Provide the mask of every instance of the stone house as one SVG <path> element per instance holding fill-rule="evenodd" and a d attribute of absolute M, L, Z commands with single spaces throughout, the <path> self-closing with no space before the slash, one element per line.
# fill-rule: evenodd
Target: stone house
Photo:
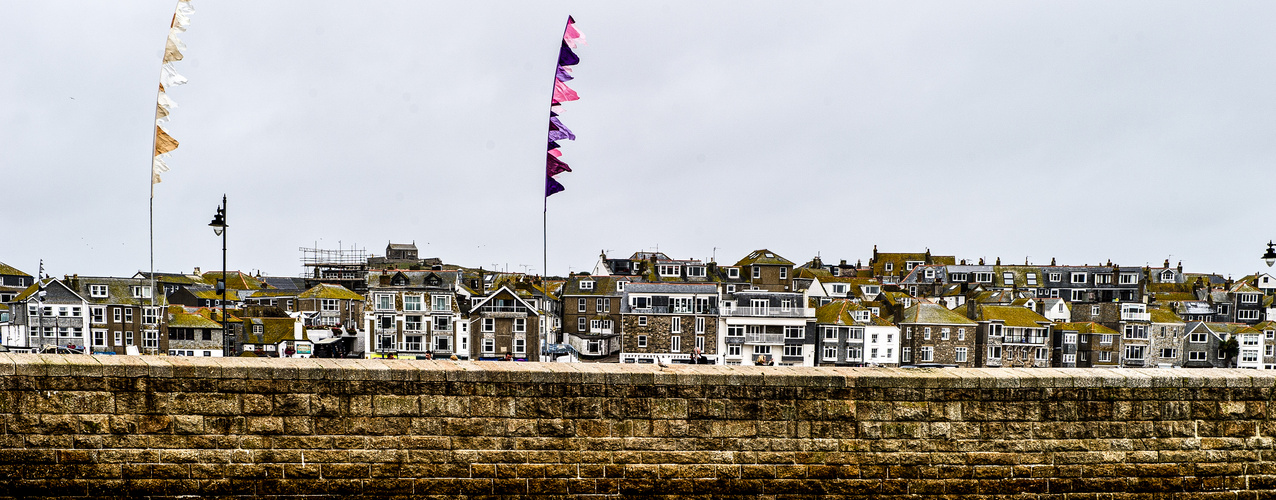
<path fill-rule="evenodd" d="M 741 280 L 749 285 L 749 289 L 761 289 L 776 292 L 794 292 L 793 283 L 794 263 L 766 249 L 760 249 L 754 251 L 736 263 L 733 267 L 738 268 Z"/>
<path fill-rule="evenodd" d="M 571 275 L 560 291 L 563 313 L 563 338 L 561 342 L 570 345 L 579 353 L 582 360 L 596 360 L 618 354 L 621 350 L 622 305 L 627 284 L 638 277 L 582 275 Z"/>
<path fill-rule="evenodd" d="M 977 323 L 940 305 L 928 303 L 918 303 L 902 311 L 896 323 L 904 333 L 901 342 L 901 364 L 935 364 L 960 367 L 975 367 L 978 357 L 975 352 Z"/>
<path fill-rule="evenodd" d="M 358 333 L 358 326 L 362 324 L 365 316 L 365 297 L 339 285 L 331 284 L 319 284 L 296 295 L 296 311 L 302 313 L 307 328 L 321 327 L 339 328 L 352 335 Z"/>
<path fill-rule="evenodd" d="M 236 326 L 233 333 L 237 334 L 236 351 L 241 354 L 250 353 L 259 357 L 277 357 L 306 358 L 312 356 L 314 343 L 305 337 L 303 323 L 299 317 L 291 317 L 277 307 L 251 306 L 236 313 L 232 312 Z"/>
<path fill-rule="evenodd" d="M 622 345 L 620 360 L 627 363 L 687 362 L 696 348 L 717 365 L 723 357 L 719 349 L 719 285 L 715 283 L 630 283 L 625 286 L 622 308 Z"/>
<path fill-rule="evenodd" d="M 1149 355 L 1150 359 L 1146 366 L 1169 367 L 1182 367 L 1185 357 L 1183 348 L 1184 344 L 1184 330 L 1187 324 L 1171 308 L 1149 307 L 1148 311 L 1150 319 L 1149 330 Z"/>
<path fill-rule="evenodd" d="M 473 341 L 469 355 L 471 359 L 490 360 L 541 361 L 542 321 L 543 312 L 538 303 L 541 299 L 523 296 L 512 283 L 506 282 L 482 295 L 470 296 L 467 321 Z"/>
<path fill-rule="evenodd" d="M 159 296 L 152 297 L 151 281 L 145 279 L 105 277 L 81 277 L 77 275 L 68 278 L 63 281 L 86 300 L 89 323 L 89 338 L 84 341 L 95 352 L 108 352 L 126 355 L 129 346 L 138 346 L 138 353 L 151 354 L 168 352 L 168 342 L 165 309 L 167 305 L 165 297 Z"/>
<path fill-rule="evenodd" d="M 1144 302 L 1090 302 L 1090 303 L 1073 303 L 1072 316 L 1073 322 L 1094 322 L 1099 323 L 1121 334 L 1112 344 L 1100 344 L 1096 352 L 1100 359 L 1093 361 L 1095 367 L 1108 362 L 1104 359 L 1112 355 L 1104 353 L 1111 351 L 1116 355 L 1115 364 L 1124 367 L 1157 367 L 1158 359 L 1151 350 L 1150 323 L 1151 317 Z M 1100 337 L 1103 341 L 1107 337 Z"/>
<path fill-rule="evenodd" d="M 213 312 L 205 308 L 189 308 L 179 305 L 167 306 L 167 353 L 171 356 L 186 356 L 219 357 L 224 355 L 224 340 L 222 326 L 218 321 L 213 320 Z"/>
<path fill-rule="evenodd" d="M 1064 356 L 1057 366 L 1094 367 L 1117 368 L 1119 358 L 1116 354 L 1118 350 L 1117 331 L 1095 322 L 1066 322 L 1052 325 L 1060 346 L 1059 352 Z M 1069 346 L 1075 344 L 1075 366 L 1068 360 L 1066 353 L 1070 350 Z"/>
<path fill-rule="evenodd" d="M 974 320 L 978 323 L 976 337 L 977 367 L 1051 367 L 1050 353 L 1051 349 L 1050 336 L 1052 322 L 1029 307 L 1017 305 L 979 305 L 974 308 Z"/>

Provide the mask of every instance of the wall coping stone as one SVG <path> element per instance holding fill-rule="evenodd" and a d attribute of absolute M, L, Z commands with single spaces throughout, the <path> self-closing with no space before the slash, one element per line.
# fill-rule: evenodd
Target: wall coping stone
<path fill-rule="evenodd" d="M 996 368 L 935 368 L 931 369 L 688 365 L 661 366 L 644 364 L 499 362 L 488 361 L 340 359 L 298 358 L 240 358 L 145 356 L 108 356 L 0 353 L 0 375 L 47 377 L 193 378 L 275 380 L 332 380 L 361 381 L 608 384 L 613 385 L 732 385 L 823 388 L 885 388 L 988 389 L 1023 388 L 1235 388 L 1276 386 L 1276 373 L 1260 370 L 1216 369 Z"/>

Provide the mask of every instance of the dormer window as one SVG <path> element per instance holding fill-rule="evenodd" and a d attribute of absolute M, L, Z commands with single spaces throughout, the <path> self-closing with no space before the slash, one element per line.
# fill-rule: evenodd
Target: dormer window
<path fill-rule="evenodd" d="M 924 275 L 925 279 L 934 279 L 935 275 L 935 273 L 934 269 L 928 268 L 924 270 Z"/>
<path fill-rule="evenodd" d="M 616 284 L 616 291 L 619 292 L 624 292 L 626 283 L 628 282 L 624 281 L 617 281 Z"/>
<path fill-rule="evenodd" d="M 1060 273 L 1054 272 L 1056 273 L 1049 273 L 1048 278 L 1050 282 L 1059 282 L 1061 279 L 1061 273 Z"/>
<path fill-rule="evenodd" d="M 835 284 L 831 287 L 834 294 L 845 294 L 847 290 L 847 286 L 843 284 Z"/>
<path fill-rule="evenodd" d="M 894 266 L 893 268 L 893 263 L 889 262 L 886 262 L 884 266 L 884 271 L 890 273 L 888 272 L 893 272 Z"/>
<path fill-rule="evenodd" d="M 1169 270 L 1165 270 L 1167 271 L 1162 272 L 1160 276 L 1161 281 L 1165 282 L 1169 282 L 1174 281 L 1175 277 L 1174 272 Z"/>
<path fill-rule="evenodd" d="M 1087 282 L 1087 274 L 1083 272 L 1073 272 L 1070 276 L 1070 282 L 1074 284 L 1083 284 Z"/>
<path fill-rule="evenodd" d="M 663 277 L 676 277 L 680 276 L 680 266 L 676 265 L 658 265 L 658 271 L 659 275 Z"/>
<path fill-rule="evenodd" d="M 108 292 L 107 285 L 90 285 L 89 287 L 90 297 L 108 297 Z"/>
<path fill-rule="evenodd" d="M 740 277 L 739 268 L 727 268 L 727 274 L 728 278 L 733 279 L 737 279 Z"/>
<path fill-rule="evenodd" d="M 133 298 L 151 298 L 151 286 L 131 286 L 131 293 Z"/>
<path fill-rule="evenodd" d="M 593 290 L 595 282 L 591 280 L 584 280 L 580 282 L 580 290 Z"/>
<path fill-rule="evenodd" d="M 880 287 L 876 285 L 871 285 L 867 286 L 864 286 L 863 289 L 864 294 L 874 296 L 880 293 Z"/>
<path fill-rule="evenodd" d="M 1034 273 L 1026 273 L 1025 277 L 1026 279 L 1026 285 L 1034 287 L 1038 285 L 1037 280 L 1037 275 Z"/>
<path fill-rule="evenodd" d="M 993 273 L 983 272 L 975 273 L 975 281 L 982 283 L 991 283 L 992 281 Z"/>
<path fill-rule="evenodd" d="M 919 261 L 906 261 L 906 270 L 909 271 L 913 270 L 916 267 L 923 264 L 923 262 Z"/>
<path fill-rule="evenodd" d="M 705 277 L 706 271 L 704 266 L 687 266 L 687 273 L 688 277 Z"/>

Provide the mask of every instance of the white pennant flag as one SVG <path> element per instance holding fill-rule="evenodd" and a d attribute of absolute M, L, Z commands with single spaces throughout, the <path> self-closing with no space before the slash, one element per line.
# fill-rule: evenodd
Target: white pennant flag
<path fill-rule="evenodd" d="M 166 39 L 162 60 L 160 84 L 157 99 L 156 107 L 152 172 L 152 186 L 161 182 L 161 174 L 170 171 L 165 160 L 169 157 L 168 153 L 178 147 L 178 141 L 169 135 L 163 125 L 168 122 L 170 111 L 178 106 L 166 93 L 166 88 L 186 84 L 188 79 L 178 73 L 173 63 L 184 59 L 185 43 L 179 38 L 179 34 L 185 32 L 190 23 L 190 16 L 195 12 L 190 0 L 179 0 L 170 25 L 170 31 Z"/>

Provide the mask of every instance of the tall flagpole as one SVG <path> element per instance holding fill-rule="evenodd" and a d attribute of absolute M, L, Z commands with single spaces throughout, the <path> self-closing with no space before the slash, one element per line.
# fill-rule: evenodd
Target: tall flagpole
<path fill-rule="evenodd" d="M 549 194 L 547 189 L 547 185 L 542 185 L 543 195 L 543 256 L 542 279 L 542 286 L 547 287 L 548 272 L 547 261 L 547 203 Z M 557 76 L 559 69 L 558 60 L 559 56 L 555 55 L 555 76 L 552 81 L 551 89 L 551 117 L 553 117 L 554 92 L 558 81 Z M 562 38 L 566 36 L 567 30 L 572 23 L 572 19 L 570 15 L 568 20 L 565 24 L 563 32 L 563 37 L 560 37 L 560 47 L 562 42 Z"/>
<path fill-rule="evenodd" d="M 167 119 L 171 106 L 177 106 L 166 97 L 165 81 L 171 86 L 184 85 L 185 79 L 176 73 L 170 64 L 183 59 L 184 45 L 176 35 L 185 31 L 189 21 L 189 15 L 194 14 L 189 0 L 177 0 L 166 37 L 165 46 L 161 60 L 160 74 L 152 125 L 152 149 L 150 177 L 150 191 L 148 207 L 150 288 L 151 289 L 150 306 L 154 314 L 156 288 L 154 264 L 154 185 L 160 181 L 159 174 L 168 170 L 163 160 L 164 155 L 178 147 L 178 142 L 170 136 L 160 125 L 160 119 Z M 161 133 L 165 141 L 160 144 Z"/>

